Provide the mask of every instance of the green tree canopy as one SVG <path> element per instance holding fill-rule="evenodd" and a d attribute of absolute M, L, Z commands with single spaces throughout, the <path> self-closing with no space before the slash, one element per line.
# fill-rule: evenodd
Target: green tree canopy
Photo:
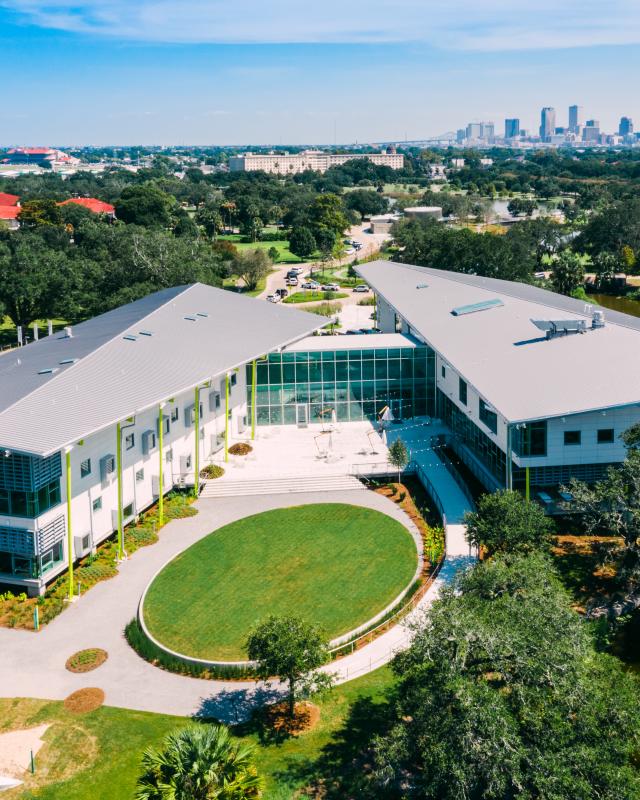
<path fill-rule="evenodd" d="M 391 444 L 388 449 L 387 459 L 389 464 L 397 469 L 398 473 L 398 481 L 400 481 L 400 472 L 407 466 L 409 459 L 409 454 L 406 446 L 403 440 L 399 436 Z"/>
<path fill-rule="evenodd" d="M 160 189 L 154 181 L 149 181 L 139 185 L 129 186 L 124 189 L 115 204 L 116 214 L 119 220 L 129 224 L 133 224 L 149 228 L 169 228 L 172 220 L 171 214 L 175 206 L 175 198 Z"/>
<path fill-rule="evenodd" d="M 357 211 L 362 217 L 383 213 L 387 210 L 388 204 L 387 199 L 375 191 L 367 189 L 356 189 L 346 193 L 344 203 L 347 209 L 351 209 Z"/>
<path fill-rule="evenodd" d="M 151 748 L 145 751 L 142 760 L 143 773 L 139 777 L 135 796 L 137 800 L 229 800 L 252 800 L 261 796 L 262 782 L 253 763 L 254 748 L 233 740 L 225 726 L 213 724 L 192 724 L 166 736 L 161 749 Z"/>
<path fill-rule="evenodd" d="M 258 286 L 259 282 L 265 278 L 269 273 L 273 264 L 267 252 L 263 249 L 258 248 L 254 250 L 245 250 L 239 253 L 232 267 L 233 272 L 239 276 L 243 281 L 247 290 L 254 291 Z"/>
<path fill-rule="evenodd" d="M 292 229 L 289 240 L 289 250 L 302 261 L 311 256 L 316 249 L 316 241 L 311 230 L 305 226 L 299 226 Z"/>
<path fill-rule="evenodd" d="M 277 617 L 272 615 L 254 629 L 248 637 L 246 646 L 248 658 L 257 662 L 257 671 L 260 678 L 267 679 L 275 675 L 288 683 L 288 700 L 290 717 L 294 715 L 296 698 L 300 690 L 307 693 L 314 689 L 328 686 L 332 680 L 328 674 L 319 672 L 318 668 L 328 661 L 329 656 L 326 642 L 319 628 L 296 617 Z"/>
<path fill-rule="evenodd" d="M 575 291 L 583 286 L 585 275 L 585 257 L 579 254 L 565 249 L 555 258 L 552 264 L 553 273 L 552 277 L 552 281 L 555 291 L 568 296 L 573 295 Z"/>
<path fill-rule="evenodd" d="M 477 510 L 466 514 L 467 536 L 469 543 L 477 547 L 482 547 L 489 557 L 498 553 L 523 553 L 549 548 L 552 526 L 541 507 L 536 503 L 526 501 L 517 491 L 501 490 L 496 492 L 483 495 L 479 500 Z"/>
<path fill-rule="evenodd" d="M 632 761 L 638 748 L 640 724 L 635 683 L 614 658 L 595 652 L 589 632 L 572 607 L 549 560 L 542 554 L 498 556 L 460 575 L 451 587 L 444 588 L 416 632 L 411 648 L 397 656 L 392 666 L 398 678 L 395 726 L 377 742 L 375 775 L 386 796 L 430 800 L 507 800 L 543 798 L 550 800 L 630 800 L 640 793 L 640 776 Z"/>

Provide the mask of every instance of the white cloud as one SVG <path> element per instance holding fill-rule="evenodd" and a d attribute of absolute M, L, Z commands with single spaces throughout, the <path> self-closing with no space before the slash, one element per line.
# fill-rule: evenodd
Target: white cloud
<path fill-rule="evenodd" d="M 126 40 L 179 43 L 356 43 L 421 42 L 432 46 L 455 50 L 498 51 L 632 44 L 640 43 L 640 4 L 635 0 L 489 0 L 326 0 L 319 6 L 305 7 L 297 0 L 158 0 L 87 0 L 0 0 L 0 6 L 14 12 L 18 17 L 42 27 L 115 37 Z"/>

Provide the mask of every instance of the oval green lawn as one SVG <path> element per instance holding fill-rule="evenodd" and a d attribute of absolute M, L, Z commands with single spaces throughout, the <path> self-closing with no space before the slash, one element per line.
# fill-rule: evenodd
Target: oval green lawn
<path fill-rule="evenodd" d="M 205 537 L 171 561 L 152 582 L 145 599 L 144 618 L 150 632 L 162 644 L 185 655 L 212 660 L 245 660 L 244 643 L 251 628 L 270 614 L 300 616 L 323 627 L 329 640 L 373 618 L 410 583 L 417 565 L 416 543 L 403 525 L 384 514 L 367 508 L 334 503 L 307 505 L 265 512 L 234 522 Z"/>

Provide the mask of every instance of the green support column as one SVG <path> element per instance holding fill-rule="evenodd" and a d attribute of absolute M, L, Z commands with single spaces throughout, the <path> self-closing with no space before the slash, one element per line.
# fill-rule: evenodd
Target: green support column
<path fill-rule="evenodd" d="M 72 515 L 71 508 L 72 493 L 71 486 L 71 450 L 67 449 L 65 454 L 66 468 L 66 491 L 67 513 L 67 536 L 68 558 L 68 598 L 72 599 L 74 590 L 73 553 Z"/>
<path fill-rule="evenodd" d="M 229 374 L 225 374 L 225 437 L 224 442 L 225 462 L 228 462 L 229 432 L 229 414 L 230 392 L 230 383 Z"/>
<path fill-rule="evenodd" d="M 255 359 L 252 363 L 252 376 L 251 399 L 251 439 L 255 440 L 256 417 L 257 413 L 256 406 L 256 395 L 257 373 L 257 362 Z"/>
<path fill-rule="evenodd" d="M 507 423 L 507 441 L 506 464 L 506 474 L 505 478 L 506 488 L 511 491 L 512 487 L 512 434 L 511 425 Z"/>
<path fill-rule="evenodd" d="M 159 464 L 158 485 L 159 489 L 158 508 L 158 524 L 160 528 L 164 523 L 164 507 L 163 484 L 163 404 L 160 403 L 158 413 L 158 437 L 159 459 Z"/>
<path fill-rule="evenodd" d="M 117 490 L 117 549 L 118 559 L 124 558 L 123 533 L 123 496 L 122 455 L 122 431 L 121 424 L 119 421 L 116 426 L 116 434 L 117 438 L 116 447 Z"/>
<path fill-rule="evenodd" d="M 200 387 L 196 385 L 195 392 L 195 465 L 194 488 L 194 495 L 197 499 L 199 492 L 199 483 L 200 443 L 200 430 L 199 432 L 200 424 Z"/>
<path fill-rule="evenodd" d="M 528 465 L 525 469 L 526 483 L 526 499 L 528 503 L 530 500 L 530 469 Z"/>

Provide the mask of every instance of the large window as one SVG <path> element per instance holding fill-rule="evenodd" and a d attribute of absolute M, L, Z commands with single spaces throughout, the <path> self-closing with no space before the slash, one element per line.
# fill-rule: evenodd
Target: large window
<path fill-rule="evenodd" d="M 459 399 L 462 404 L 467 405 L 468 399 L 468 389 L 467 384 L 460 376 L 459 381 Z"/>
<path fill-rule="evenodd" d="M 479 417 L 480 419 L 492 433 L 497 434 L 497 414 L 486 404 L 484 400 L 479 399 Z"/>
<path fill-rule="evenodd" d="M 564 431 L 564 446 L 579 446 L 581 443 L 581 430 L 572 430 L 570 431 Z"/>
<path fill-rule="evenodd" d="M 0 489 L 0 514 L 19 517 L 35 518 L 60 502 L 60 483 L 58 479 L 34 492 L 12 491 Z"/>
<path fill-rule="evenodd" d="M 545 456 L 547 451 L 547 420 L 532 421 L 534 422 L 523 423 L 520 427 L 516 427 L 513 433 L 512 442 L 513 451 L 518 455 L 522 457 L 536 457 Z"/>
<path fill-rule="evenodd" d="M 599 429 L 597 433 L 597 444 L 609 444 L 614 442 L 614 428 L 608 428 L 606 429 Z"/>
<path fill-rule="evenodd" d="M 298 406 L 306 406 L 310 422 L 351 421 L 373 418 L 387 404 L 396 418 L 406 418 L 435 414 L 434 364 L 435 354 L 429 347 L 416 347 L 271 353 L 266 361 L 257 364 L 256 417 L 259 425 L 297 424 Z M 251 391 L 249 387 L 247 394 L 251 404 Z M 247 385 L 252 385 L 249 374 Z"/>

